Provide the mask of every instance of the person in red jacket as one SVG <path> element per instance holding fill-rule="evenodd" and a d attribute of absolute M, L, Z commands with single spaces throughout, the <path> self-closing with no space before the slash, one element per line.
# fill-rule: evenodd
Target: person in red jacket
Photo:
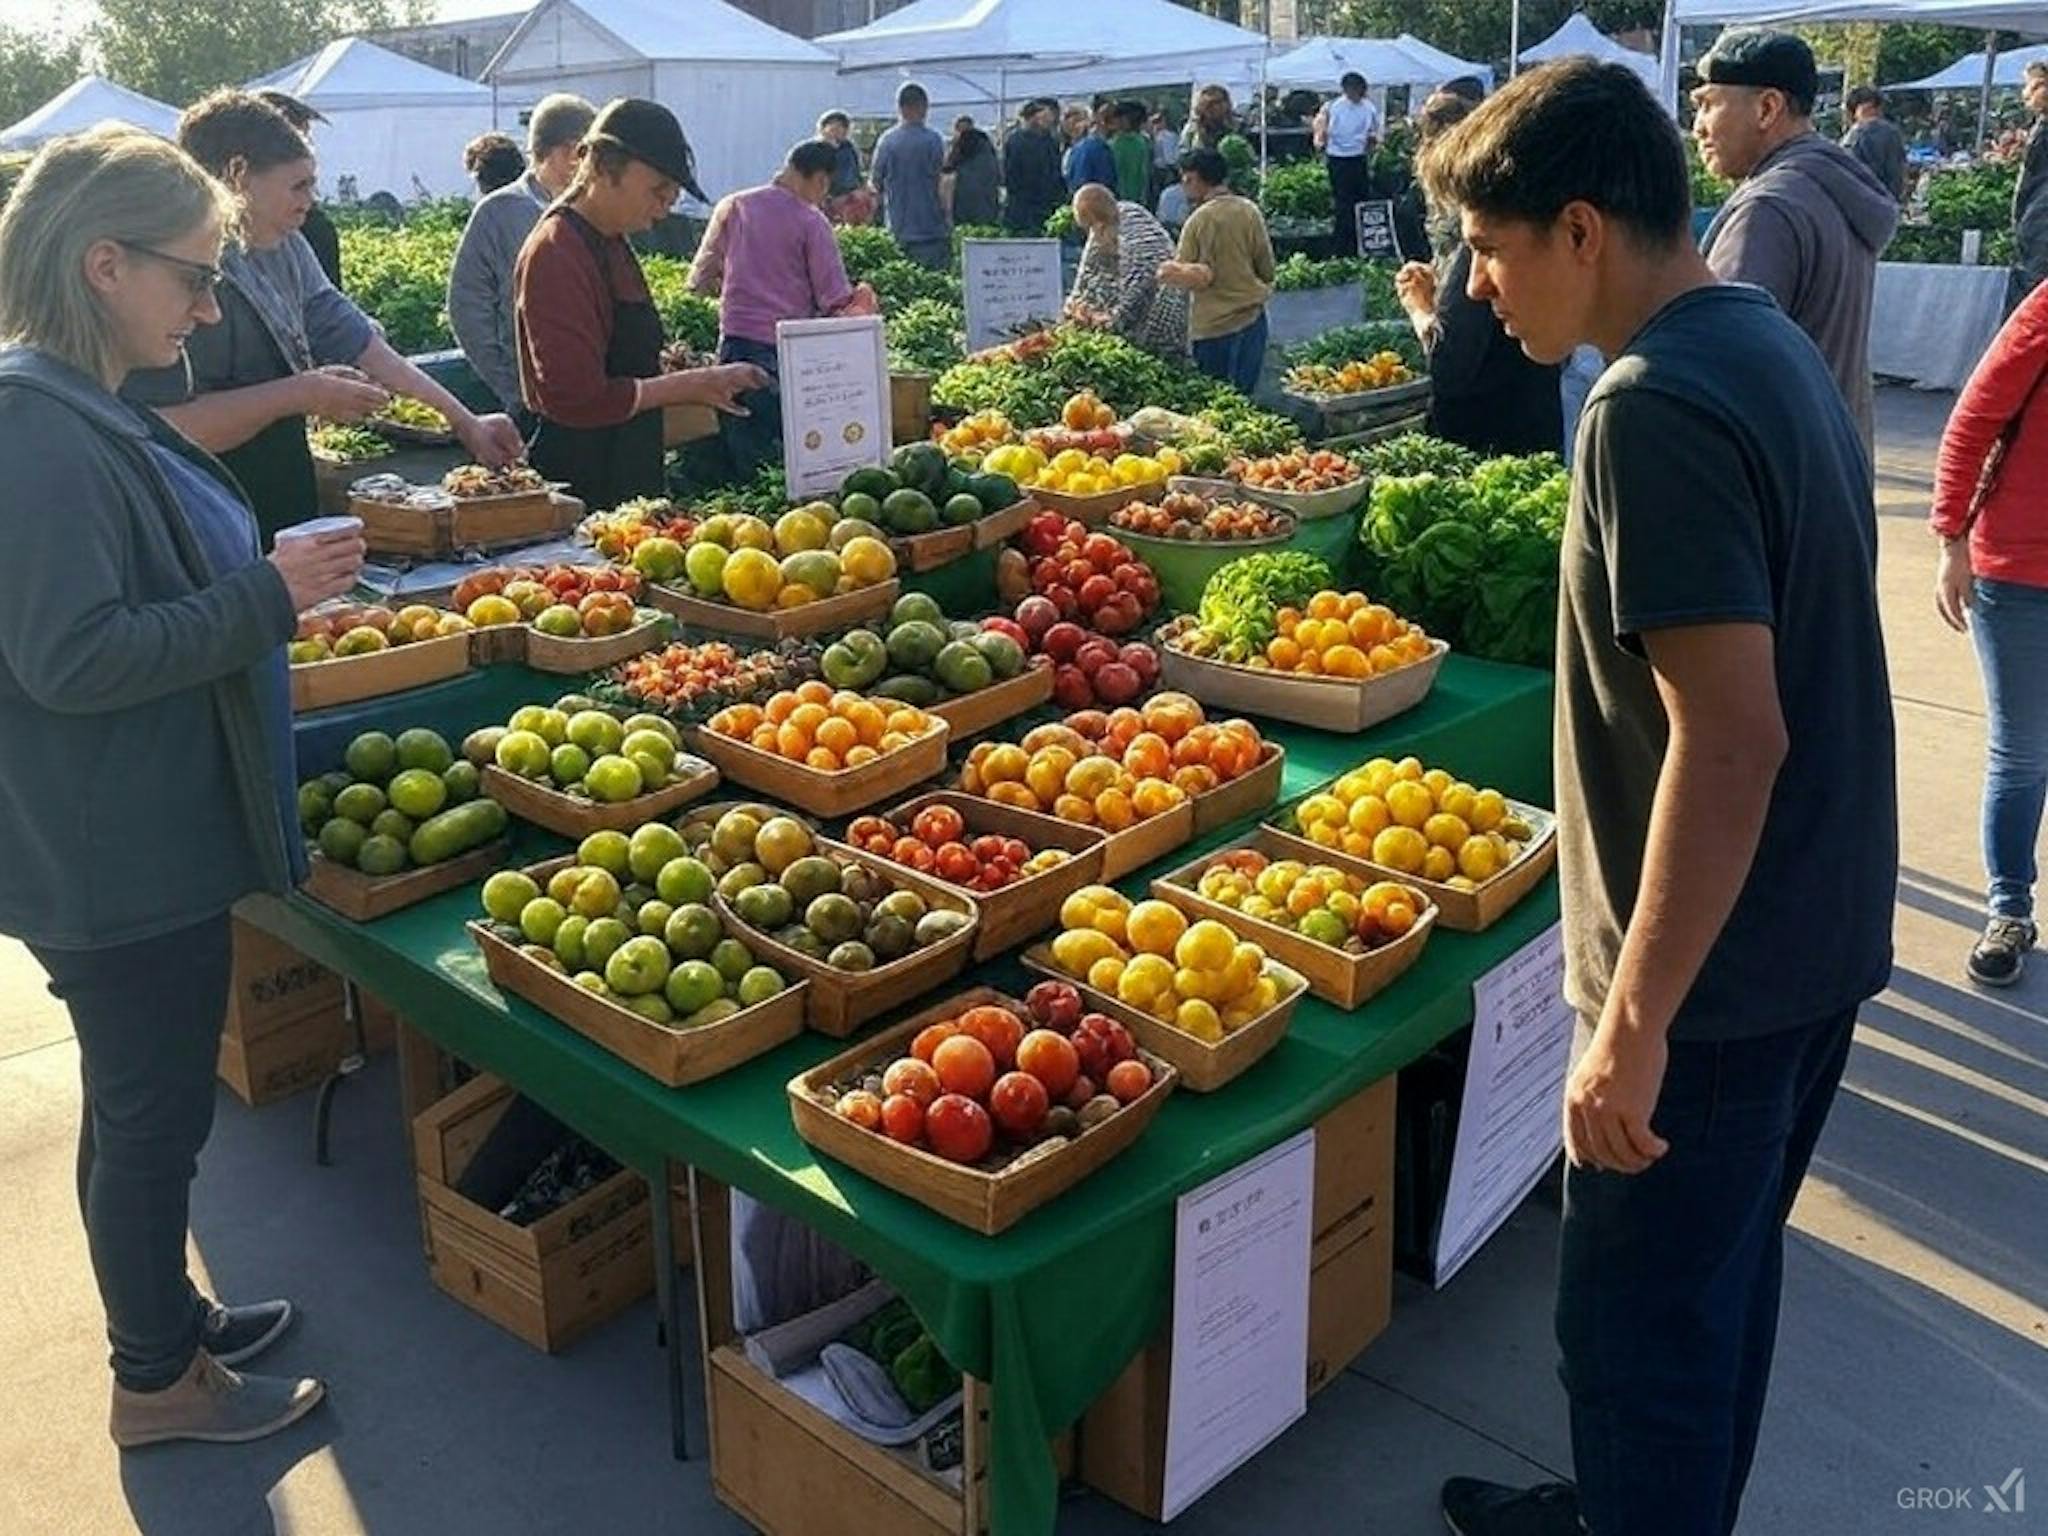
<path fill-rule="evenodd" d="M 2036 847 L 2048 791 L 2048 696 L 2039 683 L 2048 666 L 2048 521 L 2039 500 L 2048 467 L 2048 290 L 2043 284 L 2008 319 L 1957 400 L 1940 444 L 1930 522 L 1942 544 L 1935 592 L 1937 609 L 1951 628 L 1972 633 L 1983 677 L 1988 712 L 1988 757 L 1982 815 L 1982 842 L 1989 883 L 1987 924 L 1966 965 L 1973 980 L 2003 987 L 2017 981 L 2039 934 L 2033 916 Z"/>

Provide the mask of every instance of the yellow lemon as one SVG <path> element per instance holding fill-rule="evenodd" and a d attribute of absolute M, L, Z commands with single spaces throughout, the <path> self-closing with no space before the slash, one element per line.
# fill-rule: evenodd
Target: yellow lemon
<path fill-rule="evenodd" d="M 873 586 L 893 578 L 896 573 L 896 559 L 888 545 L 881 540 L 864 535 L 849 540 L 839 554 L 843 571 L 862 587 Z"/>
<path fill-rule="evenodd" d="M 1394 765 L 1394 779 L 1418 782 L 1423 781 L 1425 771 L 1423 765 L 1419 759 L 1411 755 L 1402 759 Z"/>
<path fill-rule="evenodd" d="M 1451 787 L 1454 781 L 1448 771 L 1440 768 L 1427 770 L 1422 776 L 1422 782 L 1428 786 L 1434 796 L 1440 799 Z"/>
<path fill-rule="evenodd" d="M 1061 933 L 1053 940 L 1052 953 L 1054 962 L 1062 972 L 1072 977 L 1085 978 L 1096 962 L 1102 959 L 1119 957 L 1120 952 L 1116 943 L 1109 936 L 1094 929 L 1076 929 Z"/>
<path fill-rule="evenodd" d="M 1237 947 L 1237 939 L 1230 929 L 1215 920 L 1204 919 L 1188 927 L 1175 945 L 1174 956 L 1176 962 L 1181 968 L 1197 971 L 1219 971 L 1228 965 Z"/>
<path fill-rule="evenodd" d="M 1456 852 L 1471 835 L 1471 830 L 1465 821 L 1455 815 L 1444 812 L 1438 812 L 1427 819 L 1422 830 L 1431 844 Z"/>
<path fill-rule="evenodd" d="M 1153 954 L 1138 954 L 1123 967 L 1116 991 L 1120 1000 L 1142 1007 L 1175 984 L 1174 967 L 1164 957 Z"/>
<path fill-rule="evenodd" d="M 1376 794 L 1368 793 L 1352 800 L 1346 820 L 1349 830 L 1370 839 L 1386 828 L 1392 820 L 1388 805 Z"/>
<path fill-rule="evenodd" d="M 1476 831 L 1489 832 L 1498 829 L 1508 814 L 1505 799 L 1497 790 L 1485 789 L 1474 794 L 1471 810 L 1465 818 Z"/>
<path fill-rule="evenodd" d="M 1182 998 L 1196 998 L 1204 1001 L 1219 1002 L 1224 1001 L 1222 983 L 1224 979 L 1220 973 L 1208 973 L 1184 968 L 1176 971 L 1174 979 L 1174 991 Z"/>
<path fill-rule="evenodd" d="M 1470 785 L 1460 782 L 1453 785 L 1437 798 L 1441 812 L 1459 817 L 1469 825 L 1473 819 L 1473 811 L 1477 798 L 1477 793 Z"/>
<path fill-rule="evenodd" d="M 1106 956 L 1091 965 L 1086 976 L 1087 984 L 1094 989 L 1113 995 L 1117 994 L 1120 980 L 1126 963 L 1118 956 Z"/>
<path fill-rule="evenodd" d="M 1434 798 L 1425 785 L 1411 780 L 1398 780 L 1386 791 L 1385 800 L 1392 822 L 1406 828 L 1421 829 L 1435 810 Z"/>
<path fill-rule="evenodd" d="M 1457 872 L 1457 857 L 1449 848 L 1431 845 L 1426 852 L 1420 874 L 1426 879 L 1438 882 L 1445 881 Z"/>
<path fill-rule="evenodd" d="M 1222 1021 L 1213 1005 L 1202 999 L 1191 998 L 1180 1003 L 1174 1015 L 1174 1022 L 1177 1028 L 1197 1039 L 1211 1043 L 1220 1041 L 1225 1033 Z"/>
<path fill-rule="evenodd" d="M 1068 895 L 1063 901 L 1058 914 L 1061 927 L 1068 930 L 1093 928 L 1096 903 L 1093 893 L 1095 887 L 1085 887 Z"/>
<path fill-rule="evenodd" d="M 1466 841 L 1457 852 L 1458 872 L 1475 882 L 1482 882 L 1499 871 L 1499 856 L 1491 841 L 1482 837 L 1475 837 Z"/>
<path fill-rule="evenodd" d="M 783 586 L 778 562 L 772 555 L 760 549 L 744 548 L 735 550 L 725 562 L 721 572 L 721 580 L 725 594 L 735 605 L 754 611 L 766 611 L 774 607 Z"/>
<path fill-rule="evenodd" d="M 1187 919 L 1177 908 L 1163 901 L 1147 900 L 1135 904 L 1126 920 L 1126 930 L 1131 946 L 1145 957 L 1161 957 L 1173 954 L 1175 946 L 1188 927 Z"/>
<path fill-rule="evenodd" d="M 1429 849 L 1428 841 L 1419 830 L 1411 826 L 1397 825 L 1386 828 L 1374 838 L 1372 849 L 1373 862 L 1405 874 L 1420 874 Z"/>

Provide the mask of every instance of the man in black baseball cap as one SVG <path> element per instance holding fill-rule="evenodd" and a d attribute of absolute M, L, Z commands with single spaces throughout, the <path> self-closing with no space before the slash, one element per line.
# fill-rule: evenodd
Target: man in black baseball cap
<path fill-rule="evenodd" d="M 1766 289 L 1821 350 L 1860 429 L 1867 454 L 1874 452 L 1873 393 L 1868 360 L 1868 334 L 1876 260 L 1897 227 L 1898 205 L 1883 184 L 1851 154 L 1814 132 L 1811 118 L 1819 77 L 1809 45 L 1794 35 L 1760 27 L 1725 31 L 1698 65 L 1694 129 L 1707 168 L 1740 184 L 1706 232 L 1701 248 L 1711 268 L 1725 281 L 1749 282 Z"/>
<path fill-rule="evenodd" d="M 650 167 L 701 203 L 710 201 L 696 180 L 693 152 L 676 117 L 669 109 L 654 101 L 635 98 L 619 98 L 603 107 L 585 138 L 586 146 L 615 150 Z"/>

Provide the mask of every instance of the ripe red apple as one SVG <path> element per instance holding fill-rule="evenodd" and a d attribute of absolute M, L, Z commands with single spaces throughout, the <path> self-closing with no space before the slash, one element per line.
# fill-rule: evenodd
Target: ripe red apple
<path fill-rule="evenodd" d="M 1102 667 L 1117 660 L 1117 650 L 1114 643 L 1100 636 L 1091 636 L 1077 649 L 1073 661 L 1092 681 Z"/>
<path fill-rule="evenodd" d="M 1059 612 L 1055 604 L 1043 596 L 1034 595 L 1023 599 L 1016 607 L 1014 621 L 1028 637 L 1027 649 L 1038 642 L 1059 619 Z"/>
<path fill-rule="evenodd" d="M 984 619 L 982 626 L 984 631 L 1003 634 L 1014 641 L 1021 649 L 1029 651 L 1031 638 L 1028 632 L 1014 620 L 997 615 Z"/>
<path fill-rule="evenodd" d="M 1107 663 L 1095 672 L 1091 680 L 1098 696 L 1103 703 L 1113 706 L 1119 706 L 1135 700 L 1144 688 L 1136 670 L 1119 660 Z"/>
<path fill-rule="evenodd" d="M 1061 664 L 1056 668 L 1054 682 L 1054 700 L 1061 708 L 1070 710 L 1088 707 L 1096 701 L 1093 688 L 1088 676 L 1073 664 Z"/>
<path fill-rule="evenodd" d="M 1081 646 L 1089 637 L 1086 631 L 1077 624 L 1063 621 L 1052 624 L 1040 637 L 1040 648 L 1057 662 L 1071 662 Z"/>

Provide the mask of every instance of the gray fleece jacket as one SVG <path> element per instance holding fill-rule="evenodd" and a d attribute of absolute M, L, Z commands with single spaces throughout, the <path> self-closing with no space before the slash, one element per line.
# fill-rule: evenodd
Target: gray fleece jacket
<path fill-rule="evenodd" d="M 531 172 L 482 198 L 472 210 L 454 258 L 446 299 L 452 330 L 471 366 L 507 412 L 518 413 L 522 403 L 514 326 L 516 265 L 520 250 L 551 199 Z"/>
<path fill-rule="evenodd" d="M 1876 262 L 1898 223 L 1899 207 L 1883 184 L 1849 152 L 1816 134 L 1807 133 L 1773 150 L 1740 185 L 1709 226 L 1701 252 L 1718 277 L 1762 286 L 1817 345 L 1840 387 L 1869 454 L 1874 447 L 1873 392 L 1868 359 L 1868 337 Z"/>

